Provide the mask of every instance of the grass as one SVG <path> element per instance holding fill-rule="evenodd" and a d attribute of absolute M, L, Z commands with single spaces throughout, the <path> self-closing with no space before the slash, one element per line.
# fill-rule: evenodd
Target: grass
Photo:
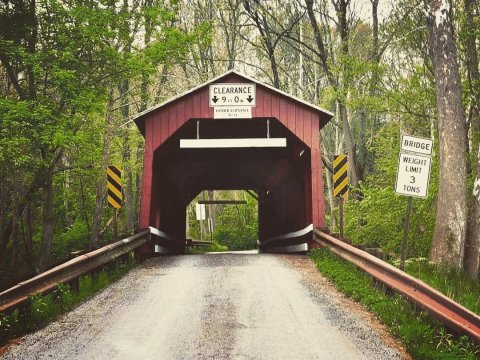
<path fill-rule="evenodd" d="M 471 280 L 466 277 L 464 273 L 456 269 L 450 269 L 443 267 L 439 267 L 425 258 L 407 259 L 405 270 L 409 274 L 421 280 L 440 291 L 455 301 L 462 305 L 476 314 L 480 314 L 480 282 Z"/>
<path fill-rule="evenodd" d="M 195 246 L 187 247 L 186 252 L 190 254 L 201 254 L 209 252 L 224 252 L 228 251 L 228 247 L 224 245 L 218 243 L 214 241 L 211 245 L 205 246 Z"/>
<path fill-rule="evenodd" d="M 408 352 L 416 359 L 480 359 L 480 347 L 475 345 L 472 340 L 465 336 L 458 337 L 446 332 L 442 324 L 425 313 L 417 310 L 402 296 L 398 295 L 389 296 L 381 289 L 376 286 L 374 280 L 354 265 L 338 257 L 327 249 L 319 249 L 311 252 L 311 257 L 321 272 L 334 283 L 339 290 L 356 301 L 364 305 L 366 309 L 376 314 L 380 321 L 387 325 L 393 335 L 400 339 L 404 344 Z M 412 263 L 406 268 L 411 270 L 412 275 L 432 281 L 439 275 L 429 267 L 425 268 Z M 475 301 L 469 300 L 470 284 L 457 291 L 458 297 L 466 300 L 471 305 L 475 305 Z M 443 280 L 449 287 L 453 289 L 457 276 L 453 275 L 448 281 Z M 428 270 L 429 274 L 423 274 L 423 270 Z"/>
<path fill-rule="evenodd" d="M 134 257 L 130 256 L 127 262 L 117 262 L 114 269 L 101 271 L 95 278 L 89 275 L 82 276 L 79 280 L 79 284 L 78 291 L 73 291 L 68 285 L 60 284 L 52 293 L 45 295 L 36 295 L 29 298 L 30 305 L 23 313 L 17 309 L 9 315 L 0 313 L 0 346 L 9 340 L 39 329 L 57 318 L 91 296 L 128 273 L 135 265 Z"/>

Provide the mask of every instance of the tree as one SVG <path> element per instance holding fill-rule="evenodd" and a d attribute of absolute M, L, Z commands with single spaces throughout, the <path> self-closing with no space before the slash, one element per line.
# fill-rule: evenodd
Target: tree
<path fill-rule="evenodd" d="M 457 49 L 454 39 L 451 14 L 451 2 L 446 0 L 426 0 L 425 5 L 430 42 L 430 49 L 433 62 L 436 90 L 439 140 L 440 174 L 435 228 L 431 251 L 431 259 L 436 262 L 461 268 L 463 264 L 464 246 L 466 234 L 467 216 L 466 189 L 466 163 L 465 159 L 466 147 L 466 134 L 464 110 L 462 103 L 462 93 L 459 66 L 457 60 Z"/>
<path fill-rule="evenodd" d="M 478 279 L 479 274 L 480 250 L 480 142 L 480 76 L 478 54 L 476 42 L 478 32 L 477 27 L 474 21 L 474 1 L 470 0 L 464 0 L 464 8 L 463 35 L 465 51 L 465 59 L 467 71 L 467 80 L 469 95 L 468 103 L 467 120 L 470 131 L 470 143 L 469 148 L 471 153 L 472 165 L 472 174 L 475 179 L 472 194 L 469 215 L 467 236 L 465 246 L 465 270 L 468 276 L 473 279 Z M 477 156 L 475 151 L 478 147 L 479 151 Z"/>

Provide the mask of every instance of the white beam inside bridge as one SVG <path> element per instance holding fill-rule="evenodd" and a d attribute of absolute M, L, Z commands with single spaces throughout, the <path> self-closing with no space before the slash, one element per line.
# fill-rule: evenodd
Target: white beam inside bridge
<path fill-rule="evenodd" d="M 231 138 L 229 139 L 180 139 L 180 148 L 250 148 L 273 147 L 287 147 L 286 138 Z"/>

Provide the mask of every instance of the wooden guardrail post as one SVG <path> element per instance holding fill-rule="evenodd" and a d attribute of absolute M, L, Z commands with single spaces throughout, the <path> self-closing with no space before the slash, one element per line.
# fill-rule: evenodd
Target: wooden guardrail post
<path fill-rule="evenodd" d="M 79 278 L 74 278 L 76 279 L 71 280 L 68 284 L 72 293 L 76 293 L 78 294 L 80 290 L 80 282 Z"/>

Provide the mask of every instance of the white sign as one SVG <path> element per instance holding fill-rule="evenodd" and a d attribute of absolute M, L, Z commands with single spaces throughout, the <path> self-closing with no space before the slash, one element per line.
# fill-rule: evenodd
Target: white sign
<path fill-rule="evenodd" d="M 403 135 L 401 145 L 401 151 L 405 151 L 415 153 L 427 155 L 432 155 L 433 141 L 430 139 L 420 138 L 407 135 Z"/>
<path fill-rule="evenodd" d="M 206 218 L 205 204 L 198 204 L 197 202 L 196 207 L 196 219 L 199 220 L 205 220 Z"/>
<path fill-rule="evenodd" d="M 209 106 L 213 107 L 222 106 L 220 107 L 229 106 L 238 107 L 245 106 L 249 107 L 256 106 L 256 87 L 254 83 L 224 83 L 220 84 L 213 84 L 209 86 Z"/>
<path fill-rule="evenodd" d="M 427 156 L 400 152 L 395 192 L 399 194 L 416 197 L 420 197 L 424 198 L 427 197 L 430 172 L 431 162 L 431 157 Z"/>
<path fill-rule="evenodd" d="M 215 106 L 214 109 L 214 119 L 219 119 L 240 118 L 238 119 L 245 118 L 252 118 L 252 110 L 251 112 L 252 106 Z"/>

